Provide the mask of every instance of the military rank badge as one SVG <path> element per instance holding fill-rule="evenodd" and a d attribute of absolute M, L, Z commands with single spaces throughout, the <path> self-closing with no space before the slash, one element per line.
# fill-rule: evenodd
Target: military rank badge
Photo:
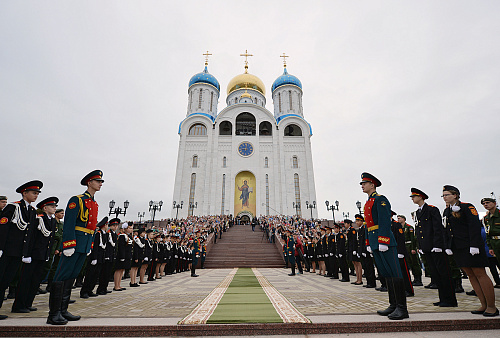
<path fill-rule="evenodd" d="M 8 222 L 8 218 L 6 217 L 4 217 L 0 219 L 0 224 L 4 224 Z"/>
<path fill-rule="evenodd" d="M 76 203 L 73 202 L 69 204 L 68 207 L 70 209 L 74 209 L 76 207 Z"/>

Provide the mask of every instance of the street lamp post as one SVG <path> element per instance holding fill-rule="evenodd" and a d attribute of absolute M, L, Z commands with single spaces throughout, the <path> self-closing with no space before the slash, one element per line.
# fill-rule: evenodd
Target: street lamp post
<path fill-rule="evenodd" d="M 189 202 L 189 208 L 191 211 L 191 215 L 194 215 L 194 209 L 197 208 L 197 202 L 193 203 L 194 202 Z"/>
<path fill-rule="evenodd" d="M 363 215 L 363 213 L 361 209 L 361 202 L 358 200 L 356 203 L 356 207 L 358 208 L 360 216 L 361 215 Z"/>
<path fill-rule="evenodd" d="M 145 212 L 142 212 L 142 215 L 141 212 L 138 212 L 139 223 L 142 223 L 142 218 L 146 217 L 145 216 Z"/>
<path fill-rule="evenodd" d="M 315 209 L 316 207 L 316 201 L 313 201 L 311 205 L 307 200 L 306 202 L 306 208 L 311 210 L 311 215 L 311 219 L 313 219 L 313 210 L 311 209 Z"/>
<path fill-rule="evenodd" d="M 173 201 L 173 209 L 177 209 L 176 215 L 176 219 L 178 218 L 178 214 L 180 208 L 181 210 L 183 206 L 183 201 L 179 202 L 181 203 L 179 204 L 175 201 Z"/>
<path fill-rule="evenodd" d="M 338 211 L 339 209 L 339 201 L 337 200 L 336 199 L 335 204 L 330 205 L 329 201 L 328 200 L 326 201 L 325 202 L 327 209 L 327 211 L 332 211 L 332 215 L 334 224 L 335 224 L 335 220 L 334 211 Z"/>
<path fill-rule="evenodd" d="M 119 207 L 114 208 L 114 207 L 116 203 L 113 199 L 109 203 L 109 209 L 110 207 L 109 215 L 107 216 L 112 216 L 110 215 L 115 214 L 116 217 L 118 217 L 118 215 L 123 214 L 124 217 L 126 214 L 126 210 L 129 206 L 129 202 L 127 199 L 124 203 L 124 207 L 123 209 Z"/>
<path fill-rule="evenodd" d="M 149 202 L 149 212 L 151 213 L 152 217 L 152 227 L 154 227 L 154 222 L 156 211 L 160 212 L 163 204 L 164 203 L 160 200 L 159 202 L 150 200 L 152 201 Z"/>
<path fill-rule="evenodd" d="M 297 209 L 296 210 L 296 215 L 299 216 L 300 202 L 293 202 L 293 208 Z"/>
<path fill-rule="evenodd" d="M 343 211 L 343 217 L 344 221 L 345 219 L 349 219 L 349 212 L 345 213 Z"/>

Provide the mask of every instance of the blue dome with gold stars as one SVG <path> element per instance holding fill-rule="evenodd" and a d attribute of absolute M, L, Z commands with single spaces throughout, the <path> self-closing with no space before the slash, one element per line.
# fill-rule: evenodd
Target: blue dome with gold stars
<path fill-rule="evenodd" d="M 279 87 L 285 85 L 293 85 L 297 86 L 302 89 L 302 85 L 300 80 L 296 77 L 288 73 L 286 68 L 285 66 L 283 75 L 282 75 L 276 79 L 272 85 L 272 92 Z"/>
<path fill-rule="evenodd" d="M 189 83 L 189 87 L 190 87 L 194 84 L 199 83 L 206 83 L 211 85 L 215 87 L 220 91 L 220 87 L 219 83 L 215 77 L 209 73 L 208 74 L 208 69 L 206 65 L 205 68 L 203 72 L 196 74 L 190 79 Z"/>

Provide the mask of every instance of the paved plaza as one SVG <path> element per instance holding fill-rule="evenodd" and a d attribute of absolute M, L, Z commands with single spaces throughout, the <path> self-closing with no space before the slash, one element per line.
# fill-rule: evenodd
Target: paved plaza
<path fill-rule="evenodd" d="M 93 318 L 98 319 L 107 318 L 109 324 L 113 324 L 113 318 L 148 318 L 148 320 L 156 318 L 169 318 L 168 323 L 174 324 L 186 316 L 230 273 L 231 269 L 205 269 L 197 271 L 201 277 L 191 278 L 188 272 L 168 276 L 137 288 L 129 288 L 127 279 L 121 283 L 127 290 L 87 299 L 79 299 L 79 289 L 74 289 L 72 298 L 76 300 L 75 304 L 70 305 L 70 311 L 87 319 Z M 385 308 L 388 303 L 388 294 L 348 283 L 343 283 L 311 273 L 292 277 L 288 276 L 289 270 L 281 268 L 260 268 L 259 270 L 277 290 L 291 302 L 300 312 L 308 317 L 314 322 L 322 322 L 323 316 L 339 315 L 339 319 L 348 314 L 373 315 L 376 310 Z M 448 312 L 468 312 L 478 307 L 479 303 L 476 297 L 468 296 L 464 293 L 457 295 L 459 308 L 443 308 L 432 306 L 433 302 L 437 301 L 437 290 L 433 290 L 415 287 L 415 297 L 408 298 L 408 307 L 410 314 Z M 28 314 L 15 314 L 10 312 L 13 300 L 6 300 L 0 312 L 9 315 L 9 319 L 0 322 L 0 325 L 14 325 L 17 318 L 46 318 L 48 311 L 48 302 L 49 294 L 36 296 L 34 305 L 39 310 Z M 466 290 L 471 290 L 468 280 L 463 280 L 463 285 Z M 500 290 L 496 289 L 497 300 L 500 298 Z M 424 278 L 424 284 L 428 283 L 430 279 Z M 475 318 L 472 314 L 465 317 Z M 38 324 L 43 323 L 37 319 Z M 439 320 L 439 315 L 434 317 Z"/>

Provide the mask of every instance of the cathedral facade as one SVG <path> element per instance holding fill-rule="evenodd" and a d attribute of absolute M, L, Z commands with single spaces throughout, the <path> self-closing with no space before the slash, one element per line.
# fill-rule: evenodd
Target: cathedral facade
<path fill-rule="evenodd" d="M 190 215 L 235 215 L 244 219 L 266 215 L 299 215 L 305 218 L 317 217 L 317 209 L 307 207 L 315 204 L 316 197 L 311 149 L 312 128 L 304 118 L 302 102 L 302 85 L 299 79 L 287 72 L 286 64 L 282 75 L 275 80 L 271 87 L 274 113 L 266 109 L 266 87 L 258 77 L 248 72 L 248 65 L 245 61 L 245 71 L 231 80 L 227 86 L 226 107 L 218 113 L 218 100 L 220 93 L 220 85 L 216 78 L 208 72 L 208 63 L 202 72 L 194 75 L 189 81 L 187 114 L 185 119 L 180 123 L 178 132 L 180 137 L 173 199 L 175 204 L 183 206 L 173 210 L 172 217 L 184 218 Z"/>

